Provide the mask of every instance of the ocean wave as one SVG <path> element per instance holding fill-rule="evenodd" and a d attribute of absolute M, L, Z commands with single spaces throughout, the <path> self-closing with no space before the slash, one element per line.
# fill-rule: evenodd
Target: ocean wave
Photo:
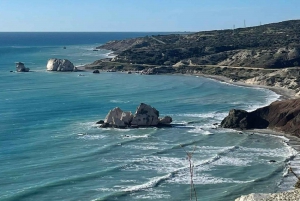
<path fill-rule="evenodd" d="M 216 114 L 215 112 L 210 112 L 212 113 L 195 113 L 179 114 L 175 114 L 174 116 L 190 117 L 205 118 L 213 118 L 217 115 Z"/>
<path fill-rule="evenodd" d="M 179 183 L 183 181 L 188 181 L 189 177 L 187 175 L 189 171 L 189 167 L 188 162 L 184 159 L 173 158 L 173 159 L 166 157 L 153 157 L 149 158 L 144 158 L 139 161 L 142 162 L 146 162 L 151 164 L 151 162 L 155 162 L 154 166 L 161 171 L 162 169 L 171 171 L 163 176 L 151 178 L 149 181 L 143 184 L 132 186 L 122 190 L 124 191 L 129 192 L 134 192 L 150 188 L 156 187 L 163 182 L 167 181 L 172 183 L 173 182 Z M 199 168 L 203 170 L 208 170 L 202 166 L 206 165 L 210 165 L 222 158 L 222 156 L 239 148 L 240 147 L 234 146 L 233 147 L 229 147 L 221 149 L 218 154 L 215 155 L 208 159 L 197 162 L 194 163 L 194 168 L 199 172 Z M 225 160 L 228 159 L 227 163 L 233 165 L 242 166 L 247 163 L 240 160 L 235 159 L 227 157 L 222 161 L 218 164 L 214 164 L 216 165 L 225 164 Z M 250 182 L 248 181 L 236 181 L 232 179 L 227 179 L 223 178 L 218 180 L 220 184 L 221 183 L 239 183 Z M 194 178 L 196 182 L 199 181 L 199 184 L 203 184 L 203 179 L 196 176 Z M 142 166 L 146 169 L 152 167 Z M 155 164 L 161 164 L 160 166 L 156 166 Z M 210 183 L 215 180 L 210 179 Z M 167 169 L 164 167 L 167 163 Z M 130 167 L 135 169 L 138 167 Z M 216 181 L 212 183 L 217 183 Z"/>
<path fill-rule="evenodd" d="M 240 184 L 253 182 L 255 180 L 249 180 L 243 181 L 239 180 L 235 180 L 231 178 L 226 178 L 218 177 L 207 174 L 195 174 L 193 178 L 193 183 L 196 184 L 202 185 L 213 184 L 229 183 Z M 188 175 L 186 174 L 180 174 L 182 175 L 177 175 L 177 176 L 169 180 L 168 179 L 168 183 L 185 184 L 190 184 L 190 179 Z"/>
<path fill-rule="evenodd" d="M 115 103 L 129 103 L 131 101 L 118 100 L 111 100 L 108 102 Z"/>
<path fill-rule="evenodd" d="M 80 175 L 68 177 L 54 181 L 49 182 L 32 186 L 24 188 L 18 192 L 14 193 L 14 195 L 12 195 L 6 198 L 6 200 L 22 200 L 28 198 L 32 196 L 36 196 L 50 190 L 50 189 L 54 189 L 59 187 L 66 186 L 70 185 L 70 183 L 82 182 L 87 180 L 99 178 L 106 175 L 107 174 L 107 170 L 105 171 L 99 171 L 82 175 Z M 110 170 L 108 171 L 112 171 L 114 170 Z"/>
<path fill-rule="evenodd" d="M 132 192 L 130 193 L 138 191 L 145 189 L 152 188 L 158 186 L 158 185 L 166 180 L 167 180 L 173 177 L 173 173 L 169 173 L 169 174 L 159 177 L 155 177 L 151 179 L 147 182 L 143 184 L 138 185 L 126 188 L 127 189 L 123 189 L 123 191 L 128 192 Z"/>
<path fill-rule="evenodd" d="M 193 133 L 194 133 L 206 135 L 211 135 L 215 134 L 207 130 L 205 130 L 201 127 L 203 126 L 195 126 L 195 128 L 191 130 L 190 130 L 186 132 Z"/>
<path fill-rule="evenodd" d="M 91 140 L 96 140 L 105 138 L 108 136 L 102 135 L 94 135 L 82 134 L 78 134 L 79 138 L 78 136 L 78 139 Z"/>

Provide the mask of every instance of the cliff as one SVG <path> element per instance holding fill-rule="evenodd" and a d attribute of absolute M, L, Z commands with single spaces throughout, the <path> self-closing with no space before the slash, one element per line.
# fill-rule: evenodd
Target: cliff
<path fill-rule="evenodd" d="M 221 122 L 221 126 L 225 128 L 250 129 L 259 129 L 268 128 L 283 132 L 292 134 L 300 138 L 300 99 L 290 99 L 292 100 L 277 101 L 273 102 L 268 106 L 260 108 L 252 112 L 248 112 L 243 110 L 238 110 L 234 109 L 230 111 L 228 116 Z"/>
<path fill-rule="evenodd" d="M 291 20 L 282 22 L 247 28 L 241 28 L 233 30 L 222 30 L 206 31 L 189 34 L 178 34 L 149 36 L 132 39 L 112 41 L 96 48 L 101 49 L 106 49 L 115 51 L 118 55 L 111 61 L 125 63 L 157 65 L 184 65 L 188 66 L 197 65 L 241 66 L 245 67 L 278 68 L 291 67 L 300 65 L 300 20 Z"/>

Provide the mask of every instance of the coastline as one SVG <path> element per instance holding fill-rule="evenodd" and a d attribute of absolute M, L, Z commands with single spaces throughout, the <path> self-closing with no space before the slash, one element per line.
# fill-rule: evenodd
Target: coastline
<path fill-rule="evenodd" d="M 279 132 L 274 130 L 268 129 L 255 129 L 253 130 L 246 130 L 243 132 L 248 133 L 254 133 L 258 134 L 269 135 L 287 138 L 287 140 L 283 138 L 283 144 L 292 148 L 296 152 L 294 155 L 287 159 L 286 163 L 286 167 L 292 167 L 295 172 L 300 173 L 300 169 L 297 166 L 300 159 L 299 152 L 300 154 L 300 138 L 294 136 L 287 133 Z M 185 74 L 177 73 L 181 75 L 199 76 L 211 79 L 229 84 L 246 87 L 250 87 L 267 89 L 272 91 L 279 95 L 279 96 L 278 100 L 282 100 L 293 99 L 298 98 L 294 95 L 296 95 L 295 91 L 279 87 L 273 87 L 269 86 L 261 85 L 248 84 L 241 81 L 237 81 L 233 82 L 230 78 L 224 76 L 216 75 L 211 75 L 199 73 L 183 73 Z M 285 172 L 282 177 L 282 183 L 287 178 L 291 179 L 289 180 L 294 180 L 295 176 L 290 174 L 285 176 Z M 85 71 L 92 72 L 92 70 L 90 69 L 86 69 L 84 66 L 79 68 L 82 68 L 80 69 Z M 290 186 L 288 187 L 290 188 L 285 190 L 290 190 L 294 187 Z M 274 194 L 281 192 L 279 188 L 278 191 Z M 125 74 L 128 71 L 124 71 Z"/>
<path fill-rule="evenodd" d="M 300 170 L 299 166 L 300 162 L 300 138 L 297 137 L 288 133 L 281 132 L 270 129 L 252 129 L 250 130 L 246 130 L 243 132 L 250 134 L 257 134 L 268 135 L 276 137 L 284 137 L 283 142 L 284 145 L 289 147 L 297 153 L 292 153 L 289 158 L 286 159 L 286 164 L 282 180 L 280 184 L 284 184 L 286 182 L 293 182 L 295 179 L 295 185 L 297 181 L 294 175 L 293 175 L 286 170 L 290 167 L 293 171 L 300 175 Z M 281 199 L 288 200 L 295 200 L 299 199 L 299 195 L 300 190 L 292 186 L 285 187 L 289 189 L 280 190 L 278 185 L 279 190 L 274 193 L 252 193 L 248 195 L 242 195 L 234 200 L 237 201 L 253 201 Z M 297 94 L 292 90 L 282 88 L 278 87 L 273 87 L 262 85 L 254 85 L 245 83 L 240 81 L 232 82 L 231 79 L 224 76 L 211 75 L 203 74 L 196 74 L 196 75 L 215 80 L 229 84 L 238 85 L 236 86 L 253 87 L 262 88 L 270 90 L 274 92 L 280 96 L 278 100 L 282 100 L 293 99 L 298 98 L 294 95 Z"/>
<path fill-rule="evenodd" d="M 279 95 L 280 95 L 279 101 L 280 100 L 284 100 L 298 98 L 294 95 L 296 94 L 295 91 L 283 88 L 277 87 L 273 87 L 264 85 L 260 85 L 248 84 L 240 81 L 232 82 L 230 78 L 224 76 L 214 75 L 200 74 L 196 74 L 196 75 L 212 79 L 222 82 L 239 86 L 250 87 L 254 87 L 267 89 L 272 91 Z"/>

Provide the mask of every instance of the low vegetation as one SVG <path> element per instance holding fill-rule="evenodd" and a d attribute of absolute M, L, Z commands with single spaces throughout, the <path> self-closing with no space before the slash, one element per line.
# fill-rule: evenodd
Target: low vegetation
<path fill-rule="evenodd" d="M 300 63 L 300 20 L 291 20 L 282 22 L 253 27 L 245 28 L 222 30 L 206 31 L 189 34 L 177 34 L 149 36 L 139 38 L 116 41 L 111 41 L 96 48 L 108 49 L 116 52 L 118 56 L 112 59 L 112 61 L 124 63 L 135 64 L 162 65 L 174 65 L 180 63 L 180 65 L 212 65 L 235 66 L 270 68 L 278 68 L 298 66 Z"/>

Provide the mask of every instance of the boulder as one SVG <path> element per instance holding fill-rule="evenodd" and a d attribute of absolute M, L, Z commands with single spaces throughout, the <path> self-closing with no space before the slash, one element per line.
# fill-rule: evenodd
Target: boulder
<path fill-rule="evenodd" d="M 95 74 L 99 74 L 101 72 L 98 70 L 94 70 L 93 73 Z"/>
<path fill-rule="evenodd" d="M 121 120 L 126 124 L 129 125 L 131 122 L 133 118 L 133 114 L 130 112 L 123 112 L 121 116 Z"/>
<path fill-rule="evenodd" d="M 104 123 L 107 123 L 113 125 L 114 123 L 114 119 L 118 119 L 120 120 L 122 116 L 123 111 L 118 107 L 117 107 L 113 109 L 109 111 L 109 112 L 106 117 L 104 121 Z"/>
<path fill-rule="evenodd" d="M 142 103 L 138 106 L 138 107 L 133 117 L 133 119 L 131 123 L 132 125 L 143 126 L 157 126 L 159 122 L 158 115 L 159 117 L 159 112 L 154 108 L 149 105 Z"/>
<path fill-rule="evenodd" d="M 19 72 L 29 72 L 30 69 L 25 67 L 24 63 L 20 62 L 17 62 L 16 65 L 16 71 Z"/>
<path fill-rule="evenodd" d="M 113 122 L 112 123 L 112 127 L 119 128 L 125 128 L 126 126 L 124 122 L 118 118 L 116 117 L 117 118 L 113 117 L 112 118 Z"/>
<path fill-rule="evenodd" d="M 95 123 L 97 124 L 104 124 L 104 120 L 100 120 Z"/>
<path fill-rule="evenodd" d="M 77 69 L 78 68 L 74 67 L 73 63 L 66 59 L 60 59 L 52 58 L 54 59 L 49 59 L 47 65 L 47 70 L 50 71 L 77 71 Z"/>
<path fill-rule="evenodd" d="M 170 116 L 166 116 L 162 118 L 159 118 L 159 124 L 161 124 L 166 125 L 171 123 L 172 122 L 172 118 Z"/>

